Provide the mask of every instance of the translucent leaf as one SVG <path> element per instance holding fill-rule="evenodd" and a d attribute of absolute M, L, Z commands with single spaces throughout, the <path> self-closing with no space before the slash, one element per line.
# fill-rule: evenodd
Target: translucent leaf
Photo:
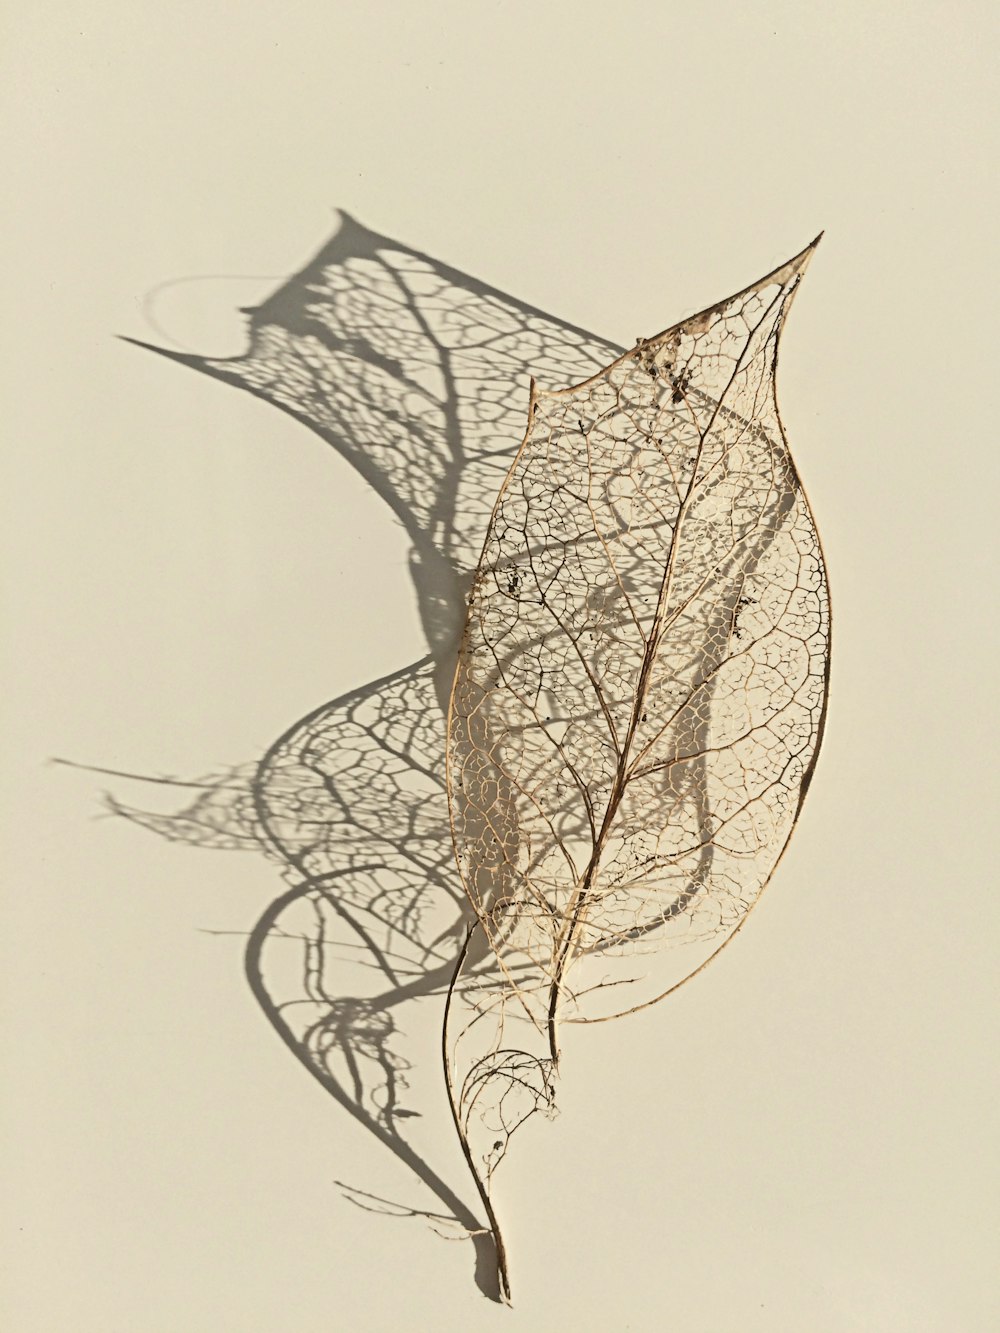
<path fill-rule="evenodd" d="M 738 931 L 773 870 L 791 832 L 814 765 L 824 714 L 828 666 L 829 615 L 824 566 L 815 526 L 787 447 L 777 409 L 774 380 L 780 329 L 815 244 L 758 283 L 637 347 L 574 388 L 530 393 L 528 432 L 496 502 L 473 586 L 451 703 L 448 784 L 455 850 L 463 882 L 504 978 L 468 1020 L 484 1031 L 516 1004 L 523 1022 L 544 1038 L 553 1071 L 559 1063 L 558 1022 L 606 1019 L 652 1003 L 699 970 Z M 477 1106 L 489 1118 L 510 1082 L 506 1039 L 492 1037 L 494 1097 L 462 1073 L 463 1029 L 452 1019 L 453 1081 L 460 1132 L 470 1116 L 466 1086 L 476 1086 Z M 523 1043 L 526 1059 L 539 1060 L 535 1037 Z"/>

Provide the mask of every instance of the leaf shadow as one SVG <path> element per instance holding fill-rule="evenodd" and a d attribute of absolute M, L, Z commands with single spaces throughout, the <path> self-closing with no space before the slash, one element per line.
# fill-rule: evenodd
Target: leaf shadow
<path fill-rule="evenodd" d="M 354 1186 L 343 1187 L 353 1202 L 392 1214 L 453 1223 L 475 1248 L 477 1285 L 491 1300 L 499 1299 L 494 1241 L 489 1231 L 413 1143 L 420 1115 L 408 1102 L 413 1053 L 406 1016 L 422 1001 L 445 998 L 472 916 L 454 870 L 443 769 L 445 715 L 468 588 L 492 505 L 523 434 L 530 376 L 558 386 L 586 378 L 619 353 L 616 347 L 341 214 L 337 231 L 308 264 L 257 307 L 248 310 L 248 348 L 238 357 L 216 359 L 136 344 L 259 397 L 301 422 L 351 465 L 383 500 L 408 535 L 413 591 L 427 644 L 426 655 L 321 706 L 291 724 L 259 759 L 190 782 L 168 777 L 141 779 L 191 793 L 183 807 L 163 813 L 107 797 L 109 811 L 170 840 L 208 849 L 256 851 L 276 865 L 285 885 L 252 927 L 244 950 L 249 989 L 282 1042 L 339 1106 L 413 1174 L 445 1212 L 391 1203 Z M 475 982 L 477 959 L 466 960 L 466 974 Z"/>

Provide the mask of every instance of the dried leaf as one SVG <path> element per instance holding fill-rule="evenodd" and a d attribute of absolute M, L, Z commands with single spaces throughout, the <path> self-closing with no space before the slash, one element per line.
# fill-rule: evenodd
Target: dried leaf
<path fill-rule="evenodd" d="M 471 987 L 462 964 L 450 1008 L 445 1045 L 457 1128 L 486 1204 L 492 1174 L 514 1129 L 537 1109 L 551 1109 L 560 1022 L 607 1019 L 654 1003 L 705 965 L 742 925 L 788 841 L 813 769 L 823 721 L 828 669 L 829 614 L 823 561 L 815 526 L 784 439 L 773 387 L 778 343 L 789 305 L 815 244 L 748 289 L 636 347 L 582 385 L 552 392 L 532 388 L 527 434 L 496 502 L 471 595 L 449 715 L 448 787 L 455 849 L 462 880 L 495 960 L 493 983 Z"/>

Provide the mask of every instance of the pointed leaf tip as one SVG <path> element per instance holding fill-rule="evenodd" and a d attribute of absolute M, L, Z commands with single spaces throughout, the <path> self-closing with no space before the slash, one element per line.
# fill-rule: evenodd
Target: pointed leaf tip
<path fill-rule="evenodd" d="M 824 235 L 824 231 L 822 229 L 808 245 L 785 266 L 792 272 L 804 272 Z"/>

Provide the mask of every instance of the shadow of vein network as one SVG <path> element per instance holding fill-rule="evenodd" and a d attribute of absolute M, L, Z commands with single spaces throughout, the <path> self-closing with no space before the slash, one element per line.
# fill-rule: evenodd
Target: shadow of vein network
<path fill-rule="evenodd" d="M 430 1190 L 435 1207 L 408 1209 L 346 1185 L 345 1194 L 359 1205 L 399 1216 L 419 1216 L 468 1234 L 476 1252 L 476 1281 L 485 1295 L 498 1300 L 496 1256 L 489 1231 L 409 1140 L 407 1006 L 446 994 L 471 916 L 454 867 L 445 785 L 445 717 L 469 583 L 498 490 L 524 434 L 530 377 L 556 387 L 582 381 L 618 355 L 621 349 L 341 215 L 337 231 L 309 263 L 260 305 L 249 310 L 249 346 L 238 358 L 214 359 L 136 344 L 257 396 L 304 424 L 351 464 L 387 505 L 408 535 L 413 589 L 428 649 L 425 655 L 318 707 L 290 725 L 259 758 L 194 782 L 150 778 L 188 792 L 184 807 L 165 815 L 108 797 L 112 811 L 167 839 L 203 848 L 257 850 L 276 866 L 284 886 L 249 932 L 244 969 L 252 993 L 282 1042 L 339 1105 Z"/>

